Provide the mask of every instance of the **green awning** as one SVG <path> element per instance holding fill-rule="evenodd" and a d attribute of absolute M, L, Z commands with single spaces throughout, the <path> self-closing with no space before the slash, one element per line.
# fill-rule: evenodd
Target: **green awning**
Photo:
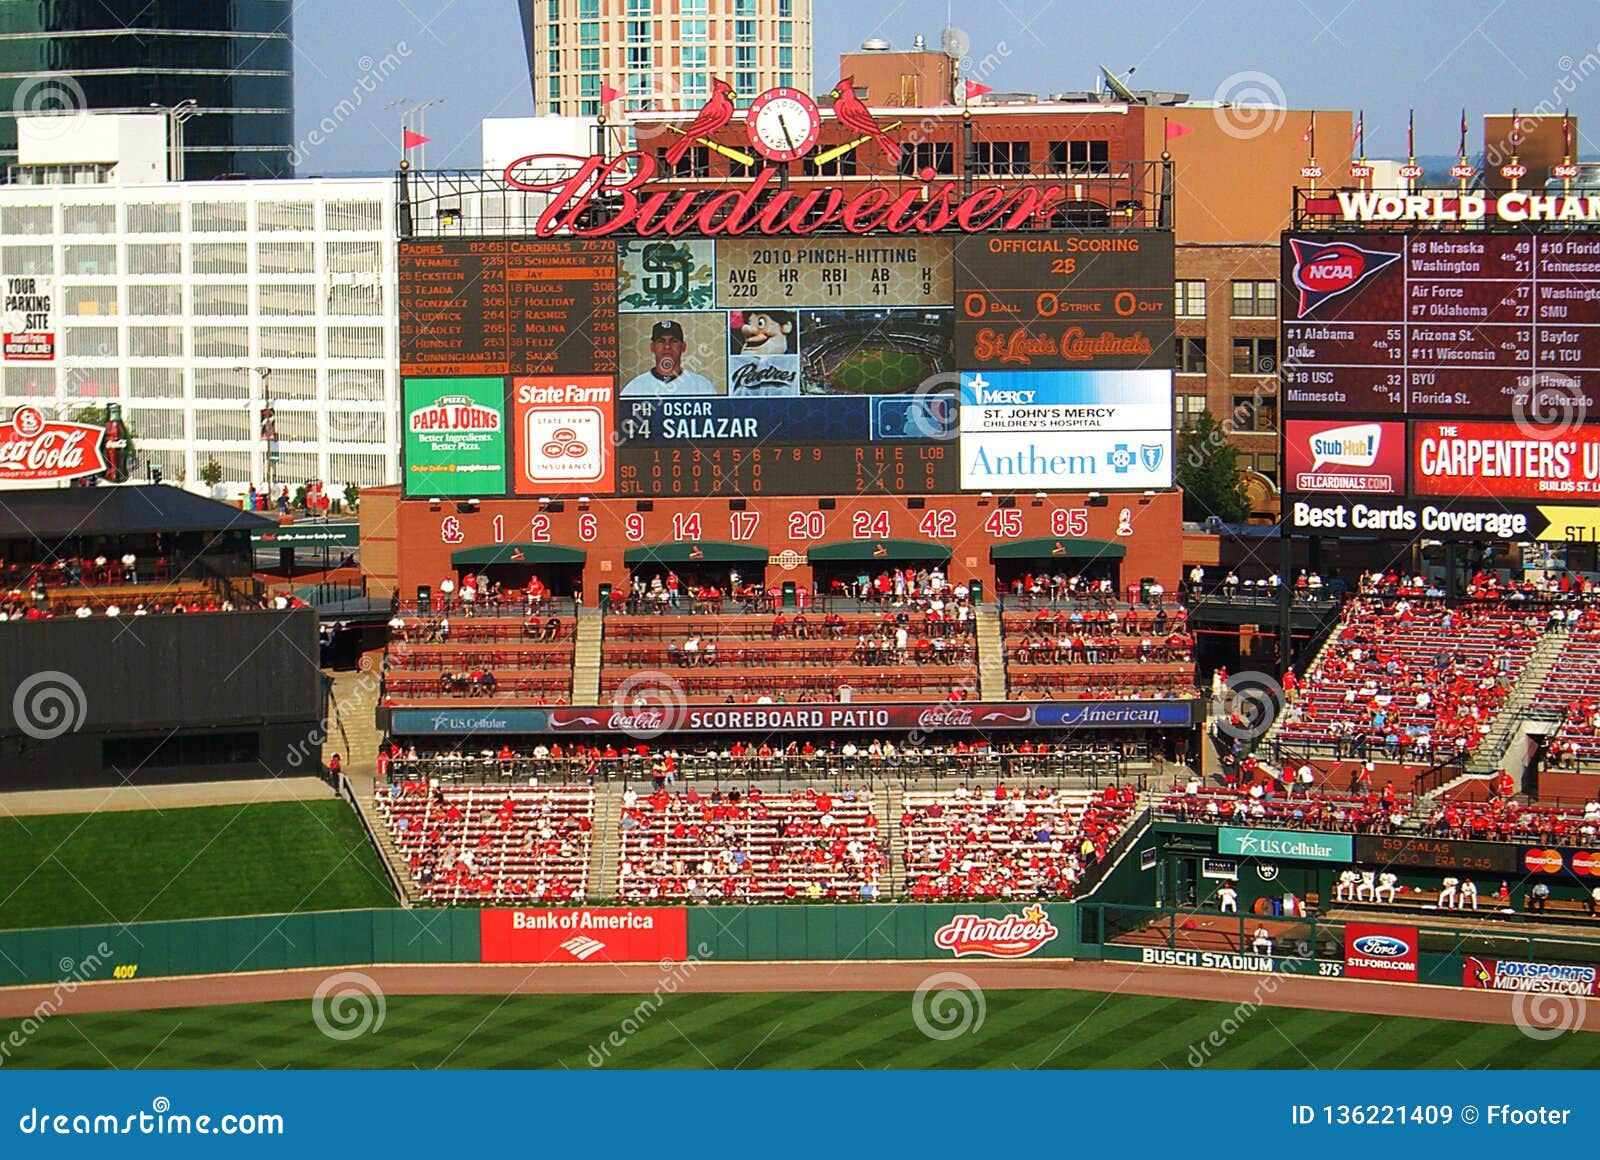
<path fill-rule="evenodd" d="M 1123 559 L 1126 554 L 1125 546 L 1115 542 L 1086 538 L 1062 537 L 1054 539 L 1043 538 L 1022 540 L 994 545 L 990 551 L 991 562 L 1006 560 L 1104 560 Z"/>
<path fill-rule="evenodd" d="M 812 547 L 807 554 L 807 563 L 848 562 L 928 562 L 947 563 L 951 558 L 951 548 L 924 540 L 892 539 L 874 539 L 833 542 Z"/>
<path fill-rule="evenodd" d="M 726 563 L 767 564 L 769 554 L 765 548 L 744 544 L 714 541 L 692 541 L 654 544 L 625 549 L 624 563 L 629 566 L 645 564 Z"/>
<path fill-rule="evenodd" d="M 584 565 L 588 554 L 582 549 L 545 543 L 504 543 L 461 549 L 451 553 L 452 568 L 479 567 L 502 564 L 571 564 Z"/>

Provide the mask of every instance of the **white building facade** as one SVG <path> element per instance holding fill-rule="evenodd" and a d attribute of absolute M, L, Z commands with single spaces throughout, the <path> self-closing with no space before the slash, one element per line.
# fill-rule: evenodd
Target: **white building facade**
<path fill-rule="evenodd" d="M 344 484 L 377 485 L 399 479 L 395 187 L 388 179 L 132 184 L 52 184 L 49 172 L 13 173 L 13 183 L 0 186 L 0 280 L 24 277 L 49 300 L 54 356 L 0 359 L 0 418 L 26 403 L 63 419 L 118 402 L 137 449 L 136 478 L 143 481 L 158 467 L 167 481 L 197 488 L 206 462 L 215 459 L 229 485 L 323 481 L 336 497 Z M 262 432 L 261 412 L 270 405 L 276 422 L 276 463 Z M 56 180 L 103 181 L 92 165 Z"/>

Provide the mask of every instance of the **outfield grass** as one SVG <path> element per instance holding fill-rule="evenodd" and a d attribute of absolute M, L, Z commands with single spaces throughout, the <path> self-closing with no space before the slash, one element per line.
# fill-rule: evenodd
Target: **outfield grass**
<path fill-rule="evenodd" d="M 350 806 L 331 799 L 147 811 L 0 818 L 0 928 L 71 925 L 397 905 L 380 863 Z"/>
<path fill-rule="evenodd" d="M 317 1031 L 310 1002 L 74 1016 L 69 1007 L 44 1023 L 7 1061 L 9 1067 L 164 1068 L 292 1067 L 419 1068 L 950 1068 L 1191 1068 L 1195 1063 L 1227 1069 L 1593 1068 L 1600 1064 L 1600 1035 L 1585 1033 L 1536 1042 L 1513 1027 L 1262 1007 L 1242 1018 L 1231 1004 L 1071 991 L 991 991 L 985 997 L 982 1027 L 948 1041 L 934 1041 L 917 1029 L 910 994 L 871 992 L 808 994 L 668 994 L 659 1006 L 641 996 L 390 997 L 379 1029 L 344 1043 L 330 1040 Z M 1215 1032 L 1225 1040 L 1206 1060 L 1190 1050 Z M 0 1042 L 20 1024 L 0 1022 Z"/>

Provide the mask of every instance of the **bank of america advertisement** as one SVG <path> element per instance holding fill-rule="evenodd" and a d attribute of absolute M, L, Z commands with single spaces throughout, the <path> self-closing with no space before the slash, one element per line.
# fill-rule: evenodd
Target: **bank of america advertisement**
<path fill-rule="evenodd" d="M 403 384 L 404 414 L 405 490 L 407 495 L 467 498 L 502 494 L 506 491 L 507 459 L 505 429 L 505 380 L 497 377 L 454 377 L 433 379 L 407 378 Z"/>
<path fill-rule="evenodd" d="M 961 374 L 960 436 L 961 488 L 971 490 L 1014 488 L 1075 489 L 1152 489 L 1172 486 L 1172 372 L 1163 370 L 1117 370 L 1109 371 L 967 372 Z"/>

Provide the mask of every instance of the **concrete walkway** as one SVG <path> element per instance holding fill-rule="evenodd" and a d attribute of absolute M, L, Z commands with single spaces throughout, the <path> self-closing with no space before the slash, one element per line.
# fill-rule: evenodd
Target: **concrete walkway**
<path fill-rule="evenodd" d="M 0 793 L 0 817 L 12 817 L 116 811 L 158 810 L 205 806 L 334 798 L 334 790 L 315 777 L 303 777 L 160 785 L 128 786 Z"/>

